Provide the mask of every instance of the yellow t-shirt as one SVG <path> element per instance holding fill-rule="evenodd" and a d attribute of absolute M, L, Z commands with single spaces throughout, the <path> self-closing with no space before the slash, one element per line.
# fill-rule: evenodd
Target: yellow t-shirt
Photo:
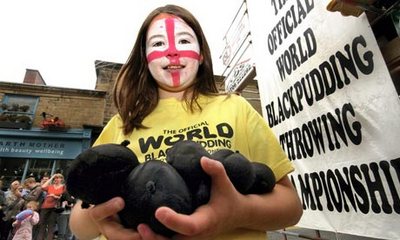
<path fill-rule="evenodd" d="M 239 152 L 251 160 L 265 163 L 273 170 L 277 181 L 294 169 L 278 142 L 274 134 L 260 114 L 242 97 L 235 95 L 222 95 L 212 97 L 200 96 L 199 100 L 202 110 L 193 113 L 186 109 L 186 104 L 173 98 L 167 99 L 161 99 L 155 110 L 144 119 L 143 123 L 148 129 L 134 130 L 130 135 L 124 135 L 121 128 L 122 124 L 121 118 L 117 115 L 112 118 L 105 127 L 94 145 L 109 143 L 120 143 L 124 140 L 130 140 L 129 148 L 133 150 L 141 162 L 152 159 L 157 159 L 165 161 L 167 151 L 175 142 L 188 139 L 198 142 L 211 153 L 219 149 L 227 148 Z M 226 234 L 217 239 L 252 239 L 266 239 L 266 232 L 239 229 L 231 233 Z"/>

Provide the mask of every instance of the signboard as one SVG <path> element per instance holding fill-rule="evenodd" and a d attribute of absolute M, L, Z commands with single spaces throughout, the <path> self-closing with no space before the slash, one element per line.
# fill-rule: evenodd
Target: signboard
<path fill-rule="evenodd" d="M 240 49 L 240 54 L 236 55 L 239 56 L 233 61 L 236 61 L 235 65 L 224 80 L 225 84 L 225 90 L 228 92 L 241 91 L 247 84 L 247 82 L 253 80 L 256 74 L 255 75 L 254 63 L 251 57 L 252 55 L 252 46 L 250 42 L 245 46 Z"/>
<path fill-rule="evenodd" d="M 256 74 L 255 75 L 255 70 L 252 62 L 249 58 L 245 60 L 236 64 L 232 71 L 227 77 L 225 80 L 225 91 L 228 92 L 240 91 L 246 84 L 244 84 L 248 81 L 253 80 Z"/>
<path fill-rule="evenodd" d="M 10 130 L 0 130 L 0 157 L 19 158 L 27 158 L 32 159 L 36 158 L 45 159 L 73 159 L 85 149 L 89 148 L 90 144 L 91 131 L 87 129 L 70 130 L 66 132 L 49 132 L 41 130 L 34 129 L 30 130 L 20 130 L 16 131 Z"/>
<path fill-rule="evenodd" d="M 224 38 L 225 43 L 225 47 L 221 56 L 222 61 L 224 66 L 229 67 L 232 61 L 239 50 L 244 44 L 247 38 L 249 37 L 250 31 L 248 16 L 246 4 L 243 2 L 235 17 Z"/>
<path fill-rule="evenodd" d="M 254 62 L 251 60 L 252 54 L 252 49 L 251 38 L 248 14 L 246 2 L 244 1 L 241 5 L 232 22 L 224 38 L 226 44 L 223 52 L 221 56 L 224 66 L 226 66 L 223 75 L 227 74 L 224 80 L 225 86 L 225 90 L 228 92 L 240 91 L 246 86 L 248 81 L 252 80 L 255 76 Z"/>
<path fill-rule="evenodd" d="M 254 55 L 264 118 L 272 128 L 296 169 L 290 176 L 302 201 L 304 213 L 298 226 L 308 228 L 386 239 L 400 239 L 400 231 L 397 226 L 400 221 L 400 151 L 398 140 L 400 136 L 400 105 L 399 98 L 365 15 L 358 17 L 345 17 L 337 12 L 333 13 L 326 10 L 327 1 L 296 1 L 292 0 L 286 1 L 247 0 L 250 24 L 254 49 Z"/>

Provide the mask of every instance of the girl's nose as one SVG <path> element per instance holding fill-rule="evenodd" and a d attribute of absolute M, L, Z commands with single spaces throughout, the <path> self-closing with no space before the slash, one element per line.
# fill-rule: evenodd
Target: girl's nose
<path fill-rule="evenodd" d="M 179 57 L 179 52 L 175 50 L 169 50 L 167 53 L 167 57 L 170 58 L 174 58 Z"/>
<path fill-rule="evenodd" d="M 179 59 L 180 55 L 178 51 L 176 50 L 169 50 L 167 53 L 166 57 L 168 58 L 171 64 L 179 64 Z"/>

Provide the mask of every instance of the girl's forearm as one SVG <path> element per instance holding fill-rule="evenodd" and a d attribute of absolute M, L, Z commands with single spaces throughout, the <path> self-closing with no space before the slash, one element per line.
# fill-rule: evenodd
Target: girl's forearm
<path fill-rule="evenodd" d="M 276 230 L 295 225 L 299 221 L 302 214 L 302 206 L 297 194 L 288 177 L 285 177 L 277 183 L 273 192 L 262 195 L 249 195 L 245 196 L 246 200 L 244 206 L 244 210 L 247 220 L 245 222 L 242 217 L 240 222 L 246 224 L 242 227 L 257 230 Z"/>

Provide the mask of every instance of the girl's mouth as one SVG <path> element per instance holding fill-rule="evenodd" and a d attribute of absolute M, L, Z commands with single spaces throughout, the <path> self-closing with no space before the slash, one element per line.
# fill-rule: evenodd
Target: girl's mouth
<path fill-rule="evenodd" d="M 169 70 L 171 71 L 183 69 L 185 67 L 182 65 L 169 65 L 163 68 L 165 70 Z"/>

